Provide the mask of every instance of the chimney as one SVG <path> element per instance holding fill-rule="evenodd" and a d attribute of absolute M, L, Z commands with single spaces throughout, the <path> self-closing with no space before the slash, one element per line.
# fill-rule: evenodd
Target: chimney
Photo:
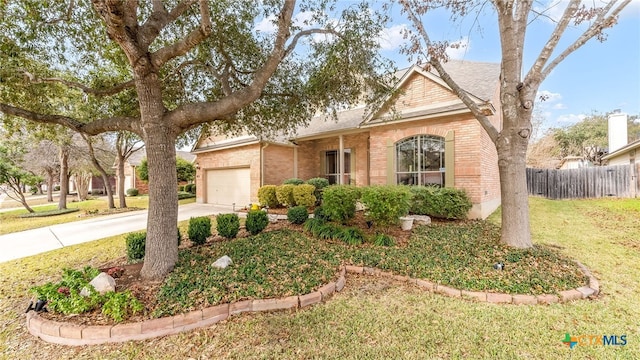
<path fill-rule="evenodd" d="M 608 152 L 611 153 L 621 148 L 627 144 L 627 114 L 621 112 L 618 110 L 610 114 L 608 118 Z"/>

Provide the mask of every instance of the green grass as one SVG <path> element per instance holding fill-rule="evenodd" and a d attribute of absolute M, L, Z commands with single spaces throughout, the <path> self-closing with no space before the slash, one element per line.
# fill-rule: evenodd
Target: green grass
<path fill-rule="evenodd" d="M 26 209 L 19 209 L 7 212 L 0 212 L 0 235 L 32 229 L 81 220 L 85 220 L 87 217 L 79 217 L 78 213 L 68 213 L 54 216 L 22 218 L 22 216 L 29 214 Z M 67 209 L 78 209 L 81 213 L 95 211 L 105 211 L 109 208 L 105 198 L 100 198 L 78 202 L 68 202 Z M 127 197 L 127 206 L 131 208 L 148 208 L 148 196 L 139 196 L 135 197 Z M 33 208 L 38 213 L 45 213 L 57 210 L 57 204 Z M 195 199 L 194 198 L 179 200 L 179 204 L 194 203 Z"/>
<path fill-rule="evenodd" d="M 534 243 L 560 247 L 561 252 L 584 263 L 600 279 L 602 296 L 594 300 L 544 306 L 493 305 L 449 298 L 383 279 L 348 277 L 346 289 L 327 302 L 301 311 L 237 316 L 212 327 L 152 340 L 87 347 L 68 347 L 46 344 L 25 332 L 23 313 L 28 299 L 27 288 L 57 278 L 62 267 L 96 266 L 124 254 L 124 243 L 121 237 L 106 239 L 0 264 L 0 359 L 48 358 L 107 359 L 170 359 L 193 358 L 270 359 L 295 358 L 342 359 L 433 358 L 496 359 L 636 359 L 640 349 L 638 322 L 640 318 L 640 248 L 638 242 L 640 200 L 616 200 L 554 201 L 531 198 L 531 220 Z M 598 334 L 627 334 L 627 346 L 579 347 L 570 350 L 560 342 L 567 332 L 573 335 Z"/>

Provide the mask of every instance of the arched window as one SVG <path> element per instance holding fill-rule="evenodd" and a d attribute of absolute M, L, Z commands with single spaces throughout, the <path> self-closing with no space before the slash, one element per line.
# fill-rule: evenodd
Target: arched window
<path fill-rule="evenodd" d="M 444 186 L 445 182 L 445 142 L 443 137 L 428 135 L 419 135 L 399 141 L 396 145 L 396 170 L 397 184 L 414 185 L 431 185 Z"/>

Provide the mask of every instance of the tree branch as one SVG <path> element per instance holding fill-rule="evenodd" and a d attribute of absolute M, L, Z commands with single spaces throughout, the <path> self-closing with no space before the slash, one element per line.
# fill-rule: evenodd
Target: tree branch
<path fill-rule="evenodd" d="M 152 54 L 152 63 L 158 68 L 165 64 L 168 60 L 184 54 L 196 46 L 206 38 L 211 32 L 211 18 L 208 6 L 205 0 L 199 0 L 201 17 L 200 26 L 189 33 L 187 36 L 171 45 L 162 48 Z"/>
<path fill-rule="evenodd" d="M 578 9 L 581 0 L 571 0 L 567 6 L 560 20 L 536 59 L 525 78 L 526 79 L 531 79 L 540 73 L 546 64 L 552 54 L 565 31 L 570 21 Z"/>
<path fill-rule="evenodd" d="M 50 20 L 45 21 L 44 24 L 50 25 L 55 24 L 60 22 L 69 21 L 71 20 L 72 13 L 75 6 L 75 0 L 71 0 L 69 5 L 66 10 L 65 14 L 58 18 Z"/>
<path fill-rule="evenodd" d="M 31 83 L 59 83 L 71 88 L 75 88 L 79 89 L 88 94 L 91 94 L 97 96 L 107 96 L 116 94 L 126 89 L 134 87 L 135 83 L 133 79 L 126 82 L 118 84 L 110 88 L 102 89 L 95 89 L 87 86 L 78 82 L 71 81 L 60 78 L 53 77 L 51 78 L 38 78 L 33 74 L 32 74 L 27 71 L 23 71 L 24 75 L 28 78 Z"/>
<path fill-rule="evenodd" d="M 196 0 L 184 0 L 179 3 L 169 12 L 165 9 L 163 2 L 160 0 L 153 0 L 153 12 L 147 21 L 142 26 L 138 36 L 138 40 L 141 45 L 146 48 L 155 40 L 161 31 L 163 29 L 170 23 L 174 21 L 193 5 L 198 1 Z"/>
<path fill-rule="evenodd" d="M 287 47 L 285 53 L 285 57 L 289 55 L 295 48 L 298 42 L 302 37 L 309 36 L 315 34 L 331 34 L 339 37 L 343 37 L 340 33 L 334 30 L 330 29 L 310 29 L 301 31 L 294 36 L 291 42 Z"/>
<path fill-rule="evenodd" d="M 96 135 L 101 133 L 110 131 L 127 130 L 138 134 L 142 131 L 134 127 L 135 118 L 125 117 L 117 117 L 97 119 L 89 123 L 83 123 L 73 118 L 67 116 L 43 114 L 38 113 L 6 104 L 0 102 L 0 112 L 9 115 L 19 117 L 36 122 L 46 124 L 55 124 L 64 126 L 74 131 L 91 135 Z"/>
<path fill-rule="evenodd" d="M 464 104 L 468 107 L 495 144 L 498 139 L 499 133 L 497 129 L 492 125 L 488 117 L 482 113 L 482 109 L 470 97 L 450 76 L 444 69 L 439 59 L 433 56 L 429 56 L 429 62 L 437 71 L 442 79 L 452 90 Z M 423 25 L 414 12 L 413 12 L 408 3 L 401 1 L 402 4 L 410 20 L 425 42 L 427 47 L 431 47 L 432 44 L 430 38 Z"/>
<path fill-rule="evenodd" d="M 607 16 L 610 10 L 617 1 L 610 1 L 597 17 L 593 24 L 572 44 L 569 46 L 546 66 L 542 71 L 540 81 L 544 80 L 555 67 L 569 55 L 579 48 L 589 40 L 601 33 L 604 29 L 614 25 L 620 12 L 628 5 L 631 3 L 631 0 L 625 0 L 619 5 Z"/>
<path fill-rule="evenodd" d="M 256 73 L 250 85 L 227 96 L 215 102 L 211 102 L 195 104 L 186 104 L 179 107 L 165 115 L 165 119 L 171 122 L 179 133 L 183 130 L 191 128 L 198 124 L 211 121 L 227 119 L 243 107 L 251 103 L 260 97 L 264 88 L 286 54 L 285 51 L 286 42 L 290 35 L 289 29 L 293 12 L 295 8 L 295 0 L 285 0 L 284 4 L 280 11 L 278 18 L 278 27 L 273 48 L 270 55 L 262 66 Z"/>

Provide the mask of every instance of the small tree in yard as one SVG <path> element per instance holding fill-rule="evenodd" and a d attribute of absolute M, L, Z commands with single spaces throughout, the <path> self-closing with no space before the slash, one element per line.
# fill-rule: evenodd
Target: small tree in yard
<path fill-rule="evenodd" d="M 566 7 L 544 46 L 540 49 L 529 70 L 523 69 L 525 42 L 528 27 L 541 13 L 534 8 L 534 0 L 436 0 L 432 1 L 412 0 L 398 0 L 415 30 L 407 34 L 410 44 L 403 50 L 410 55 L 418 54 L 427 61 L 427 66 L 435 69 L 443 80 L 472 112 L 495 145 L 497 151 L 502 203 L 502 221 L 501 238 L 503 242 L 514 247 L 527 248 L 532 246 L 529 219 L 528 192 L 526 182 L 526 153 L 532 130 L 532 116 L 536 95 L 543 80 L 569 55 L 593 38 L 603 41 L 607 36 L 602 32 L 615 24 L 621 11 L 631 0 L 618 1 L 614 0 L 582 4 L 580 0 L 570 0 L 566 2 Z M 446 42 L 433 42 L 420 16 L 438 7 L 448 8 L 454 16 L 464 16 L 474 9 L 482 9 L 489 3 L 496 13 L 502 53 L 500 84 L 500 97 L 502 112 L 502 129 L 496 128 L 478 104 L 447 73 L 441 64 L 447 61 L 446 49 L 450 45 Z M 570 25 L 577 26 L 587 22 L 586 30 L 563 49 L 557 46 Z"/>

